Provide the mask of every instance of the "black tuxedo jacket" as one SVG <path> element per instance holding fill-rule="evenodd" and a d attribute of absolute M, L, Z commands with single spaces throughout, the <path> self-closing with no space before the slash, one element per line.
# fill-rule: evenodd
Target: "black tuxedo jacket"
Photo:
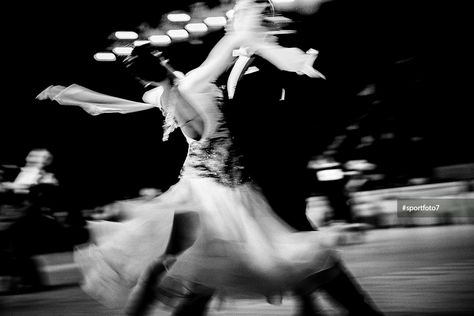
<path fill-rule="evenodd" d="M 312 177 L 307 168 L 307 163 L 313 152 L 324 145 L 322 134 L 318 130 L 322 127 L 318 124 L 317 107 L 323 107 L 323 96 L 317 92 L 322 89 L 323 80 L 311 78 L 293 73 L 282 71 L 259 56 L 254 56 L 248 61 L 241 74 L 233 98 L 229 100 L 228 95 L 224 95 L 228 120 L 236 142 L 244 153 L 246 164 L 251 176 L 260 187 L 276 213 L 285 221 L 298 230 L 311 230 L 312 228 L 305 215 L 306 205 L 305 201 L 309 193 Z M 227 80 L 232 69 L 232 65 L 217 81 L 227 93 Z"/>

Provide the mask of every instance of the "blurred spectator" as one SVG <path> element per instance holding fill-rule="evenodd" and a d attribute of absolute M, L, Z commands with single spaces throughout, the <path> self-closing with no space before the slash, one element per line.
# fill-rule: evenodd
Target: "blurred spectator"
<path fill-rule="evenodd" d="M 54 174 L 52 173 L 50 168 L 53 160 L 53 156 L 50 151 L 44 148 L 35 148 L 28 153 L 25 159 L 25 164 L 21 169 L 12 182 L 7 181 L 0 183 L 1 203 L 2 210 L 8 209 L 12 210 L 6 216 L 10 215 L 16 218 L 28 215 L 28 212 L 22 214 L 22 210 L 28 210 L 31 206 L 35 205 L 41 213 L 50 215 L 55 206 L 55 202 L 57 195 L 58 182 Z"/>
<path fill-rule="evenodd" d="M 11 290 L 23 291 L 28 290 L 38 290 L 44 285 L 41 279 L 40 271 L 34 258 L 35 255 L 54 252 L 65 251 L 72 247 L 66 231 L 56 219 L 54 213 L 57 206 L 58 190 L 58 182 L 55 176 L 50 170 L 53 158 L 51 152 L 44 148 L 37 148 L 30 151 L 26 157 L 25 164 L 12 182 L 3 182 L 1 196 L 1 240 L 0 249 L 1 259 L 0 274 L 9 276 L 18 281 L 13 282 Z"/>
<path fill-rule="evenodd" d="M 25 164 L 13 182 L 5 182 L 1 183 L 1 187 L 2 191 L 12 191 L 15 193 L 29 193 L 30 189 L 31 188 L 36 185 L 43 184 L 57 185 L 58 182 L 53 173 L 48 170 L 53 160 L 53 155 L 46 148 L 37 148 L 30 151 L 25 159 Z"/>

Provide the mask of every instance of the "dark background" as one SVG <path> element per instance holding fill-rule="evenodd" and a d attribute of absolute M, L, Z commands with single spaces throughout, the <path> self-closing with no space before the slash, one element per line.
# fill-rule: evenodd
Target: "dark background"
<path fill-rule="evenodd" d="M 174 133 L 168 142 L 161 142 L 161 113 L 157 109 L 128 115 L 113 114 L 92 117 L 79 108 L 62 106 L 46 101 L 38 102 L 33 98 L 49 85 L 77 83 L 98 91 L 139 101 L 142 92 L 139 86 L 124 73 L 120 63 L 100 63 L 93 60 L 93 54 L 110 45 L 109 35 L 117 30 L 135 30 L 143 21 L 155 26 L 159 23 L 161 15 L 175 9 L 186 8 L 192 0 L 170 1 L 137 1 L 127 4 L 91 1 L 31 4 L 25 9 L 5 9 L 4 14 L 9 16 L 7 32 L 12 38 L 2 53 L 5 71 L 0 119 L 2 133 L 0 164 L 22 165 L 26 153 L 33 147 L 48 147 L 55 155 L 55 172 L 72 200 L 79 199 L 83 206 L 95 205 L 134 194 L 140 187 L 151 186 L 165 189 L 176 181 L 186 150 L 186 145 L 180 133 Z M 316 66 L 328 77 L 324 101 L 314 106 L 307 99 L 301 100 L 305 115 L 310 115 L 320 130 L 329 130 L 325 138 L 330 140 L 351 122 L 361 122 L 365 134 L 395 133 L 398 141 L 390 151 L 375 147 L 371 155 L 402 172 L 423 166 L 428 169 L 435 166 L 472 162 L 470 98 L 468 54 L 464 47 L 468 41 L 460 9 L 449 3 L 414 1 L 357 1 L 335 0 L 324 5 L 318 13 L 310 16 L 294 16 L 299 34 L 292 40 L 303 48 L 313 47 L 321 51 Z M 176 67 L 184 71 L 198 65 L 220 34 L 218 32 L 207 37 L 202 45 L 178 44 L 168 51 Z M 298 124 L 298 109 L 283 109 L 281 128 L 291 134 Z M 304 146 L 314 146 L 314 155 L 323 147 L 296 133 L 292 139 L 295 144 L 300 138 L 305 140 Z M 369 84 L 376 84 L 376 94 L 366 98 L 356 96 Z M 291 151 L 294 144 L 281 143 L 275 154 Z M 415 136 L 423 140 L 421 145 L 408 142 Z M 209 1 L 209 6 L 218 5 L 217 1 Z"/>

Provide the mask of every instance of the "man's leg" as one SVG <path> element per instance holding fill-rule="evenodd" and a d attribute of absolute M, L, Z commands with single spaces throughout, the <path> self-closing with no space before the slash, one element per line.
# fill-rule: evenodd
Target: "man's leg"
<path fill-rule="evenodd" d="M 171 316 L 198 316 L 205 315 L 208 309 L 208 306 L 212 299 L 213 293 L 212 292 L 205 294 L 194 294 L 191 298 L 187 299 L 184 303 L 177 307 Z"/>
<path fill-rule="evenodd" d="M 297 312 L 296 316 L 317 316 L 322 315 L 319 310 L 317 305 L 315 302 L 313 297 L 311 293 L 305 293 L 297 291 L 295 291 L 295 299 L 297 303 Z"/>
<path fill-rule="evenodd" d="M 379 316 L 383 315 L 375 306 L 368 295 L 363 290 L 343 264 L 339 258 L 335 258 L 335 264 L 329 268 L 313 275 L 304 280 L 294 291 L 299 297 L 299 300 L 305 296 L 310 297 L 310 294 L 316 291 L 321 291 L 325 292 L 339 305 L 346 309 L 349 315 Z M 302 315 L 307 316 L 318 315 L 317 311 L 311 312 L 311 301 L 304 302 L 299 305 L 299 312 L 298 316 Z"/>
<path fill-rule="evenodd" d="M 359 315 L 370 316 L 382 316 L 383 314 L 377 309 L 372 301 L 356 281 L 354 277 L 350 273 L 343 265 L 341 262 L 338 262 L 335 268 L 338 272 L 336 276 L 328 282 L 322 285 L 321 289 L 329 294 L 333 299 L 347 310 L 349 316 Z"/>

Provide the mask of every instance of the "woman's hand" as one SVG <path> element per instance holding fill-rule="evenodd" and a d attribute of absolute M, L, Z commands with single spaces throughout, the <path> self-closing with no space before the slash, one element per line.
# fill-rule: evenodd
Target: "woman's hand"
<path fill-rule="evenodd" d="M 227 32 L 237 38 L 242 46 L 252 46 L 252 43 L 260 41 L 264 39 L 267 30 L 262 25 L 263 17 L 262 13 L 265 8 L 265 4 L 257 4 L 252 0 L 240 0 L 234 8 L 234 14 L 227 28 Z"/>
<path fill-rule="evenodd" d="M 66 87 L 58 85 L 56 86 L 50 86 L 44 90 L 39 94 L 36 97 L 36 99 L 40 100 L 44 100 L 48 99 L 52 100 L 65 89 L 66 89 Z"/>

